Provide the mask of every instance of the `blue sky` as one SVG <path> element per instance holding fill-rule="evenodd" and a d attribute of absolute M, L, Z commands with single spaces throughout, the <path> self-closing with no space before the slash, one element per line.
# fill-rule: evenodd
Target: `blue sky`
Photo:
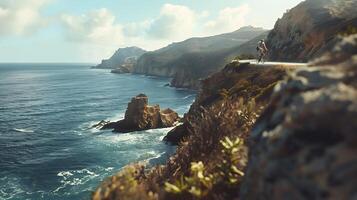
<path fill-rule="evenodd" d="M 173 42 L 177 42 L 192 37 L 201 37 L 234 31 L 243 26 L 250 25 L 269 29 L 273 28 L 275 22 L 286 10 L 295 6 L 303 0 L 173 0 L 169 1 L 159 0 L 0 0 L 0 62 L 88 62 L 95 63 L 110 56 L 118 47 L 138 46 L 148 50 L 154 50 L 165 46 Z"/>

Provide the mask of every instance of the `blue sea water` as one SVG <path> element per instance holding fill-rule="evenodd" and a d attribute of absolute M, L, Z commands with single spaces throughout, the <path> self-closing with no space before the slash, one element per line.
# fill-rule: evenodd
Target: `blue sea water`
<path fill-rule="evenodd" d="M 92 192 L 105 177 L 113 175 L 125 165 L 137 161 L 147 161 L 153 164 L 165 162 L 169 154 L 173 152 L 174 148 L 166 145 L 161 141 L 163 137 L 170 129 L 161 129 L 123 134 L 116 134 L 109 131 L 100 131 L 89 128 L 99 120 L 118 120 L 123 117 L 127 104 L 132 97 L 140 93 L 148 94 L 150 104 L 159 104 L 163 108 L 169 107 L 182 114 L 188 110 L 195 97 L 195 92 L 165 87 L 169 80 L 165 78 L 146 77 L 139 75 L 126 75 L 112 74 L 105 70 L 99 70 L 89 69 L 89 65 L 83 64 L 0 64 L 0 199 L 14 199 L 19 200 L 32 199 L 36 200 L 43 199 L 49 200 L 62 199 L 89 199 Z"/>

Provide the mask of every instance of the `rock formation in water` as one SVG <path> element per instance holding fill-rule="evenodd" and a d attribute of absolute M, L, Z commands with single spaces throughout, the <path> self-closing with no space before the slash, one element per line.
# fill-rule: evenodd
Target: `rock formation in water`
<path fill-rule="evenodd" d="M 165 128 L 174 126 L 178 122 L 180 118 L 177 113 L 170 109 L 160 110 L 159 105 L 149 106 L 148 103 L 148 98 L 145 94 L 140 94 L 132 99 L 127 108 L 124 119 L 117 122 L 112 122 L 110 123 L 104 122 L 100 124 L 104 124 L 101 129 L 112 129 L 116 132 L 124 133 L 129 132 L 146 130 L 150 129 Z"/>
<path fill-rule="evenodd" d="M 338 36 L 344 33 L 352 27 L 357 27 L 357 0 L 308 0 L 301 3 L 287 12 L 282 18 L 277 21 L 274 28 L 268 35 L 267 44 L 270 50 L 269 55 L 270 60 L 297 62 L 304 62 L 320 56 L 325 52 L 331 50 L 335 46 Z"/>
<path fill-rule="evenodd" d="M 106 60 L 103 60 L 102 63 L 92 68 L 103 69 L 111 69 L 115 70 L 112 72 L 116 73 L 123 72 L 123 73 L 127 73 L 131 72 L 139 57 L 145 53 L 146 51 L 140 48 L 136 47 L 129 47 L 125 48 L 121 48 L 116 51 L 112 57 Z"/>

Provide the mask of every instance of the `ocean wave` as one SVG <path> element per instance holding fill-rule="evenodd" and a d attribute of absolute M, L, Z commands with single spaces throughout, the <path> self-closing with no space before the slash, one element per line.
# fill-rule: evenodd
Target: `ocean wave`
<path fill-rule="evenodd" d="M 146 137 L 145 134 L 141 134 L 134 132 L 133 133 L 115 134 L 112 133 L 99 135 L 99 140 L 104 143 L 107 144 L 116 144 L 120 143 L 133 144 L 137 143 L 137 142 L 142 140 Z"/>
<path fill-rule="evenodd" d="M 85 185 L 88 181 L 90 181 L 99 176 L 99 175 L 94 172 L 89 170 L 90 169 L 79 169 L 81 170 L 76 170 L 62 171 L 57 174 L 57 176 L 62 178 L 60 181 L 61 185 L 54 190 L 52 191 L 55 193 L 56 193 L 67 188 L 67 187 L 71 187 L 72 189 L 76 189 L 72 187 L 75 186 Z M 106 168 L 103 170 L 104 171 Z"/>
<path fill-rule="evenodd" d="M 188 99 L 192 97 L 195 97 L 195 94 L 190 94 L 192 95 L 188 95 L 182 98 L 183 99 Z"/>
<path fill-rule="evenodd" d="M 19 196 L 25 192 L 25 191 L 20 183 L 20 179 L 17 177 L 8 177 L 6 176 L 0 179 L 1 188 L 0 186 L 0 199 L 4 199 L 5 200 L 9 199 L 13 199 Z"/>
<path fill-rule="evenodd" d="M 18 132 L 27 133 L 34 133 L 34 131 L 29 129 L 28 129 L 14 128 L 13 130 Z"/>

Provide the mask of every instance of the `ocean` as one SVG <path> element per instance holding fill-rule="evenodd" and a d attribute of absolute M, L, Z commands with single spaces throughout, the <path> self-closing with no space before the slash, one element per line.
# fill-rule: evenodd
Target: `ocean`
<path fill-rule="evenodd" d="M 110 74 L 107 70 L 89 69 L 90 64 L 0 64 L 0 199 L 22 200 L 29 199 L 38 200 L 89 199 L 92 191 L 107 177 L 114 174 L 124 166 L 132 162 L 145 161 L 153 165 L 165 162 L 169 155 L 175 151 L 175 147 L 164 144 L 161 140 L 170 129 L 159 129 L 123 134 L 117 134 L 110 131 L 101 131 L 90 128 L 101 120 L 118 120 L 123 118 L 127 104 L 133 96 L 142 93 L 148 94 L 150 104 L 159 104 L 161 108 L 172 108 L 181 115 L 187 112 L 195 97 L 196 93 L 192 91 L 172 88 L 165 86 L 170 80 L 166 78 L 150 77 L 140 75 L 122 74 Z"/>

